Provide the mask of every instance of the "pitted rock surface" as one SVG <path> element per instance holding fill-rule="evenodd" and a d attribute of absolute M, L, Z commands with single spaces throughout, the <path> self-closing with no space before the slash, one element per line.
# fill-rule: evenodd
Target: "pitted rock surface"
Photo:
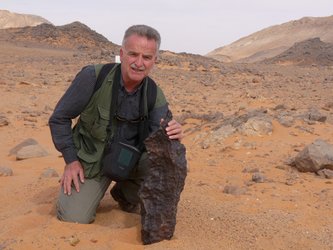
<path fill-rule="evenodd" d="M 163 127 L 147 138 L 145 142 L 151 166 L 149 173 L 140 189 L 139 194 L 141 201 L 141 218 L 142 226 L 141 233 L 143 244 L 149 244 L 172 238 L 175 229 L 176 221 L 177 207 L 181 193 L 184 187 L 187 171 L 186 150 L 184 145 L 177 140 L 171 140 L 166 137 Z"/>

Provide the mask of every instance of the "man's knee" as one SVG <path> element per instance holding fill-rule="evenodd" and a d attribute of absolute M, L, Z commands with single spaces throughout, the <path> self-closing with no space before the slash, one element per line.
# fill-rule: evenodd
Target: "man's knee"
<path fill-rule="evenodd" d="M 70 222 L 80 223 L 85 224 L 92 223 L 96 216 L 96 210 L 107 189 L 110 184 L 111 180 L 107 178 L 104 178 L 100 180 L 89 179 L 85 179 L 85 184 L 80 184 L 80 190 L 79 194 L 74 188 L 71 195 L 65 195 L 61 187 L 57 204 L 57 216 L 60 220 Z"/>
<path fill-rule="evenodd" d="M 56 207 L 57 217 L 59 220 L 67 222 L 77 223 L 84 224 L 88 224 L 92 223 L 95 219 L 95 214 L 85 212 L 81 210 L 76 208 L 80 206 L 70 206 L 62 204 L 61 200 L 59 198 L 59 200 Z"/>

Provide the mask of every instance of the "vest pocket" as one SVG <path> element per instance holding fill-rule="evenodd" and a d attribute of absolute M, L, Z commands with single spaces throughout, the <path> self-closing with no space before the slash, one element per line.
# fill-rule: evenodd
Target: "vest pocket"
<path fill-rule="evenodd" d="M 97 167 L 100 159 L 100 157 L 97 153 L 93 154 L 88 154 L 82 150 L 79 150 L 77 154 L 84 169 L 84 174 L 86 178 L 93 178 L 100 173 L 100 169 L 101 168 Z"/>
<path fill-rule="evenodd" d="M 102 107 L 98 106 L 98 115 L 95 120 L 92 126 L 91 131 L 91 135 L 95 138 L 99 140 L 104 142 L 106 140 L 107 136 L 107 128 L 110 122 L 109 115 L 110 117 L 110 110 L 106 109 Z"/>
<path fill-rule="evenodd" d="M 97 156 L 97 154 L 88 154 L 83 150 L 79 150 L 77 154 L 78 157 L 82 160 L 88 163 L 94 163 L 98 161 L 100 159 Z"/>

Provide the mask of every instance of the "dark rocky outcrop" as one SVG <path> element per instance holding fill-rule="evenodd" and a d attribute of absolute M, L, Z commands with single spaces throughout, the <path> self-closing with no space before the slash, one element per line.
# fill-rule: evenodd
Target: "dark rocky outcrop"
<path fill-rule="evenodd" d="M 333 43 L 326 43 L 321 41 L 317 36 L 316 38 L 312 38 L 307 40 L 296 43 L 290 48 L 277 56 L 263 61 L 263 62 L 268 63 L 278 63 L 282 64 L 291 63 L 304 66 L 310 65 L 314 65 L 327 66 L 333 65 Z"/>
<path fill-rule="evenodd" d="M 185 146 L 177 140 L 172 140 L 168 139 L 163 128 L 160 129 L 147 138 L 145 142 L 151 166 L 150 171 L 139 191 L 139 196 L 141 200 L 141 217 L 142 226 L 141 233 L 143 244 L 149 244 L 172 238 L 175 229 L 176 221 L 177 205 L 179 201 L 181 192 L 183 190 L 187 173 L 187 164 L 185 156 L 186 152 Z"/>
<path fill-rule="evenodd" d="M 42 46 L 52 48 L 71 49 L 86 50 L 93 49 L 106 50 L 111 53 L 118 52 L 119 47 L 100 34 L 90 28 L 84 24 L 79 22 L 74 22 L 61 26 L 54 26 L 54 25 L 45 23 L 32 27 L 13 28 L 0 30 L 0 41 L 5 41 L 13 43 L 22 44 L 25 46 Z"/>

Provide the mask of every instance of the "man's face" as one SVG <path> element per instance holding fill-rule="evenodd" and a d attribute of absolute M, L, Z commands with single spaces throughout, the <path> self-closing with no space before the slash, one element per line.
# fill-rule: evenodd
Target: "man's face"
<path fill-rule="evenodd" d="M 142 79 L 147 76 L 153 67 L 156 61 L 157 57 L 156 43 L 154 39 L 149 40 L 145 37 L 140 36 L 136 35 L 132 35 L 127 38 L 125 45 L 120 49 L 120 53 L 122 76 L 125 84 L 132 85 L 136 85 L 141 83 Z"/>

